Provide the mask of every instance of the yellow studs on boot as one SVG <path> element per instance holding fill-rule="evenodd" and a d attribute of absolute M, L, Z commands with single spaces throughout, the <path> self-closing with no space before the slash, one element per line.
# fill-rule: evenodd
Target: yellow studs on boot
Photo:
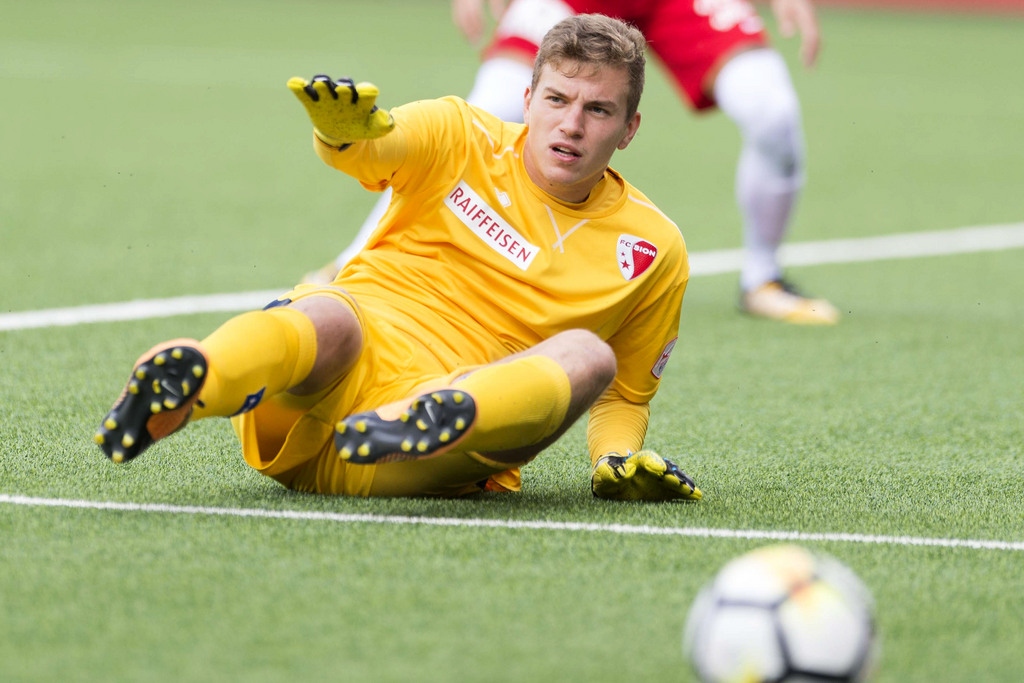
<path fill-rule="evenodd" d="M 177 346 L 161 345 L 138 361 L 138 365 L 133 369 L 122 394 L 104 420 L 93 439 L 110 459 L 117 463 L 126 462 L 137 456 L 150 445 L 175 431 L 186 423 L 207 372 L 206 360 L 201 350 L 187 345 Z"/>
<path fill-rule="evenodd" d="M 336 423 L 334 444 L 341 459 L 354 464 L 387 463 L 405 460 L 427 458 L 447 452 L 457 444 L 471 426 L 475 415 L 475 403 L 470 393 L 448 389 L 440 389 L 408 400 L 403 411 L 401 403 L 391 404 L 379 412 L 373 411 L 349 416 Z"/>

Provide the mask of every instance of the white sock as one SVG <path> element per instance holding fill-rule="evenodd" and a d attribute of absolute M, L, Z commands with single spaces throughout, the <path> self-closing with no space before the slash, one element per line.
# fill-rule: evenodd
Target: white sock
<path fill-rule="evenodd" d="M 479 107 L 506 121 L 522 123 L 525 91 L 531 84 L 533 71 L 531 67 L 521 62 L 506 58 L 493 58 L 482 63 L 477 73 L 473 88 L 465 100 L 471 104 Z"/>
<path fill-rule="evenodd" d="M 746 292 L 782 275 L 776 252 L 786 233 L 796 200 L 804 180 L 804 147 L 799 103 L 784 60 L 772 49 L 759 49 L 738 54 L 723 67 L 716 80 L 714 94 L 719 108 L 738 125 L 742 138 L 742 147 L 736 173 L 736 198 L 742 215 L 745 255 L 740 277 L 740 286 Z"/>

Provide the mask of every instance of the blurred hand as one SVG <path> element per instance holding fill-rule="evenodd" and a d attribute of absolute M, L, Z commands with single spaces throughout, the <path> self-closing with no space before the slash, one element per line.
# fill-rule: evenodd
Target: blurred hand
<path fill-rule="evenodd" d="M 780 33 L 783 37 L 790 38 L 799 32 L 801 39 L 800 54 L 801 60 L 806 67 L 812 67 L 816 62 L 821 43 L 819 26 L 814 7 L 810 0 L 771 0 L 771 7 L 779 26 Z"/>
<path fill-rule="evenodd" d="M 455 25 L 470 43 L 475 45 L 482 42 L 485 25 L 484 0 L 452 0 L 452 18 Z M 491 16 L 498 20 L 508 5 L 509 0 L 487 0 Z"/>

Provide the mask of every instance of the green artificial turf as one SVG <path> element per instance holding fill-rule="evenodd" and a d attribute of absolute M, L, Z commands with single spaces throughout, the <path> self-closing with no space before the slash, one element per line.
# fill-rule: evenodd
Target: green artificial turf
<path fill-rule="evenodd" d="M 837 302 L 845 317 L 834 329 L 795 328 L 746 318 L 735 312 L 736 274 L 692 278 L 684 304 L 680 340 L 655 401 L 647 445 L 679 462 L 706 492 L 699 504 L 616 504 L 592 499 L 582 424 L 524 470 L 524 492 L 447 500 L 362 500 L 292 493 L 245 467 L 227 421 L 203 421 L 157 445 L 128 467 L 111 465 L 89 439 L 139 353 L 165 337 L 205 336 L 227 313 L 0 332 L 0 494 L 36 498 L 320 513 L 592 524 L 595 528 L 515 528 L 276 518 L 0 504 L 0 681 L 138 681 L 688 681 L 694 678 L 679 648 L 683 624 L 696 591 L 729 559 L 767 541 L 611 532 L 611 525 L 1024 542 L 1024 363 L 1021 335 L 1024 251 L 1015 251 L 794 268 L 798 283 Z M 469 90 L 476 54 L 454 34 L 445 2 L 18 3 L 1 0 L 0 82 L 8 94 L 0 118 L 0 313 L 143 298 L 284 288 L 346 244 L 374 198 L 315 158 L 304 113 L 283 86 L 289 76 L 326 72 L 376 81 L 383 105 Z M 802 96 L 809 150 L 808 185 L 791 235 L 796 241 L 869 236 L 1021 221 L 1022 94 L 1014 89 L 1023 24 L 1020 19 L 822 10 L 825 51 L 818 69 L 804 74 L 789 43 L 781 43 Z M 874 595 L 884 645 L 878 681 L 1017 681 L 1023 668 L 1024 551 L 808 540 L 854 568 Z M 737 135 L 722 115 L 691 117 L 657 72 L 644 99 L 642 133 L 614 163 L 681 226 L 691 252 L 737 246 L 741 242 L 731 195 Z"/>

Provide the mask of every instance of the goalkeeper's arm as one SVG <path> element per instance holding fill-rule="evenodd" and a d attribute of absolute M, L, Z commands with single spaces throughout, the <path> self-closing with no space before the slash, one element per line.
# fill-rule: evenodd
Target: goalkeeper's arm
<path fill-rule="evenodd" d="M 335 80 L 325 75 L 316 75 L 311 82 L 297 76 L 288 80 L 288 87 L 304 106 L 313 124 L 316 136 L 327 145 L 341 149 L 357 141 L 379 138 L 395 128 L 394 118 L 386 111 L 378 108 L 375 104 L 379 89 L 371 83 L 363 82 L 357 84 L 347 78 Z"/>
<path fill-rule="evenodd" d="M 590 408 L 587 435 L 588 448 L 592 464 L 596 464 L 602 456 L 612 453 L 626 455 L 642 448 L 647 429 L 650 413 L 649 403 L 635 403 L 628 400 L 612 387 Z"/>
<path fill-rule="evenodd" d="M 658 501 L 676 499 L 699 500 L 702 494 L 693 481 L 673 462 L 649 450 L 642 450 L 650 414 L 649 403 L 632 403 L 611 387 L 591 408 L 588 426 L 588 447 L 593 467 L 591 482 L 592 491 L 596 497 L 609 499 Z"/>

